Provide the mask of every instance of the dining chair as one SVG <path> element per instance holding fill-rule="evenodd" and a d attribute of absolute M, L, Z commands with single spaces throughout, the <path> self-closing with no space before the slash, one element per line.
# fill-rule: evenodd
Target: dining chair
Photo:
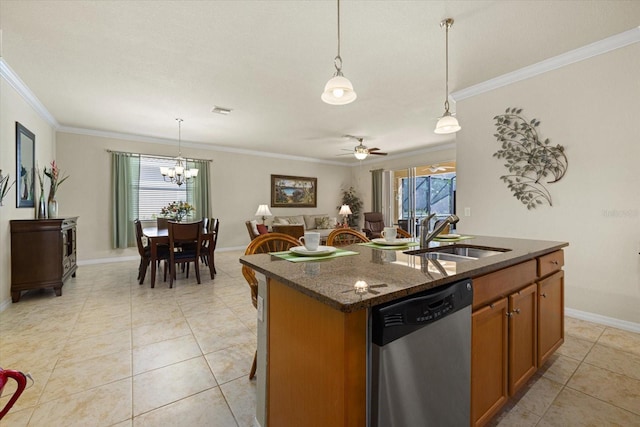
<path fill-rule="evenodd" d="M 215 268 L 215 252 L 219 230 L 219 219 L 215 218 L 207 218 L 207 222 L 208 226 L 203 228 L 206 228 L 208 234 L 211 234 L 211 238 L 203 239 L 201 250 L 201 260 L 205 265 L 209 266 L 210 262 L 212 267 L 214 275 L 218 273 Z M 211 254 L 212 258 L 213 259 L 209 260 L 209 248 L 211 248 Z"/>
<path fill-rule="evenodd" d="M 142 239 L 143 235 L 141 220 L 137 219 L 134 222 L 135 227 L 137 248 L 141 259 L 139 264 L 138 275 L 139 284 L 143 284 L 147 270 L 151 260 L 151 251 L 149 245 L 145 245 Z M 157 262 L 164 260 L 166 263 L 169 257 L 168 245 L 159 245 L 157 249 Z M 165 266 L 165 274 L 164 278 L 166 282 L 166 265 Z"/>
<path fill-rule="evenodd" d="M 197 283 L 201 283 L 199 267 L 199 262 L 201 250 L 202 220 L 201 221 L 182 223 L 169 221 L 168 225 L 169 245 L 170 288 L 173 288 L 173 282 L 176 276 L 176 264 L 180 264 L 193 262 L 196 273 Z M 187 278 L 188 276 L 188 267 L 187 269 Z"/>
<path fill-rule="evenodd" d="M 256 237 L 248 246 L 245 251 L 245 255 L 274 252 L 286 251 L 292 247 L 299 246 L 300 242 L 291 236 L 283 233 L 270 233 Z M 244 264 L 242 267 L 242 273 L 245 279 L 248 283 L 250 287 L 252 303 L 257 310 L 258 286 L 258 282 L 254 270 Z M 257 349 L 249 375 L 249 380 L 254 378 L 257 366 Z"/>
<path fill-rule="evenodd" d="M 327 246 L 345 246 L 358 243 L 365 243 L 371 241 L 365 235 L 355 230 L 348 228 L 340 228 L 332 231 L 327 238 Z"/>

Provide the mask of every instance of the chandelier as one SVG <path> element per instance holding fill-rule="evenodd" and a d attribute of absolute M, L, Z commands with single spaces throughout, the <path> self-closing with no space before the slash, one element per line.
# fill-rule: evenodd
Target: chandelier
<path fill-rule="evenodd" d="M 161 174 L 166 182 L 174 183 L 180 186 L 185 183 L 194 178 L 198 175 L 198 169 L 193 168 L 188 170 L 186 167 L 186 159 L 181 156 L 181 124 L 184 119 L 176 118 L 179 126 L 179 156 L 175 159 L 177 164 L 172 168 L 164 167 L 160 167 Z"/>

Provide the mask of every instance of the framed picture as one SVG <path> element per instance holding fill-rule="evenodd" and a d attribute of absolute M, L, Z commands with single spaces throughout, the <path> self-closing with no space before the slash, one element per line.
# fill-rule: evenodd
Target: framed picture
<path fill-rule="evenodd" d="M 271 175 L 271 207 L 317 207 L 317 178 L 298 177 L 294 176 Z"/>
<path fill-rule="evenodd" d="M 16 121 L 16 208 L 34 207 L 36 170 L 35 169 L 35 135 L 25 127 Z"/>

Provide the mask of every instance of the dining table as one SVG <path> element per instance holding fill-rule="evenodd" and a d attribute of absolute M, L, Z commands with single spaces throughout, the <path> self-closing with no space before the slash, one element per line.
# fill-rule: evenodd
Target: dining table
<path fill-rule="evenodd" d="M 143 230 L 143 235 L 147 238 L 150 249 L 151 279 L 151 287 L 155 287 L 155 282 L 158 248 L 159 245 L 169 245 L 169 238 L 168 229 L 155 227 L 145 227 Z M 206 241 L 210 242 L 207 246 L 208 263 L 211 279 L 215 279 L 214 260 L 214 251 L 215 231 L 204 228 L 201 234 L 201 242 Z"/>

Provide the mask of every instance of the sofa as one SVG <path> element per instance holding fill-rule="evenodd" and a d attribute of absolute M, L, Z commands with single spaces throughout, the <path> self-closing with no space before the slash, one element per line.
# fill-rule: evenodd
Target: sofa
<path fill-rule="evenodd" d="M 305 231 L 312 231 L 319 232 L 322 240 L 325 241 L 328 236 L 336 227 L 338 222 L 336 217 L 331 217 L 327 214 L 318 214 L 308 215 L 279 216 L 274 216 L 272 226 L 279 225 L 303 225 Z"/>

